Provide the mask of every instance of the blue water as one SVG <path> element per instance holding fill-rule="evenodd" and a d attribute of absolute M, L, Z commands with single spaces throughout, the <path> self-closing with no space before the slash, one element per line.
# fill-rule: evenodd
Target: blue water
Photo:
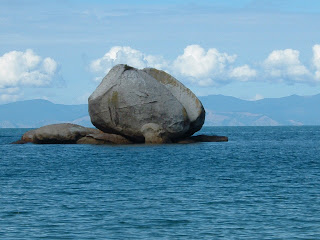
<path fill-rule="evenodd" d="M 131 146 L 52 145 L 10 145 L 9 143 L 19 138 L 26 129 L 0 129 L 0 239 L 320 239 L 320 127 L 208 127 L 203 129 L 201 133 L 224 135 L 229 136 L 229 142 L 185 145 Z"/>

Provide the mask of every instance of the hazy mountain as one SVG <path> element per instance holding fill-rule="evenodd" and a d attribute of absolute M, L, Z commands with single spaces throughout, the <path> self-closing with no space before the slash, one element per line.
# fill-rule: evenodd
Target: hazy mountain
<path fill-rule="evenodd" d="M 79 124 L 85 126 L 92 126 L 90 119 L 88 115 L 88 108 L 87 104 L 75 105 L 71 105 L 55 104 L 49 101 L 45 100 L 28 100 L 26 101 L 22 101 L 1 105 L 0 106 L 0 127 L 5 128 L 28 128 L 39 127 L 48 124 L 66 122 L 71 122 Z"/>
<path fill-rule="evenodd" d="M 200 98 L 206 110 L 206 121 L 205 125 L 220 126 L 266 126 L 289 125 L 320 125 L 320 111 L 318 110 L 320 105 L 320 94 L 317 95 L 304 97 L 295 95 L 281 98 L 265 99 L 254 101 L 247 101 L 228 96 L 216 95 L 205 96 Z M 71 105 L 55 104 L 45 100 L 29 100 L 0 105 L 0 128 L 23 128 L 39 127 L 47 124 L 65 122 L 69 122 L 92 127 L 88 113 L 88 108 L 87 104 L 77 105 Z"/>
<path fill-rule="evenodd" d="M 220 95 L 213 95 L 202 97 L 200 98 L 207 112 L 206 124 L 209 125 L 320 125 L 320 113 L 319 109 L 320 103 L 320 94 L 312 96 L 301 96 L 293 95 L 288 97 L 264 99 L 256 101 L 247 101 L 231 97 Z"/>

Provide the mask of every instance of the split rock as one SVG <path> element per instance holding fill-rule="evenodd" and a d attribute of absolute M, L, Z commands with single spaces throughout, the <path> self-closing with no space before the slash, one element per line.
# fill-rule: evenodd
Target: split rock
<path fill-rule="evenodd" d="M 202 127 L 205 113 L 201 103 L 192 92 L 167 73 L 153 69 L 139 70 L 126 65 L 117 65 L 112 68 L 89 98 L 89 112 L 93 125 L 102 131 L 108 133 L 113 133 L 122 135 L 130 139 L 135 142 L 158 143 L 166 143 L 180 138 L 187 137 L 191 135 Z M 197 109 L 193 108 L 197 105 Z"/>

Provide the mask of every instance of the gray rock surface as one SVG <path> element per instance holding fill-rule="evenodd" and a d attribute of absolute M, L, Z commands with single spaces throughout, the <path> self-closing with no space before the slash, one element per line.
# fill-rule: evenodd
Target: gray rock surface
<path fill-rule="evenodd" d="M 166 72 L 153 68 L 146 68 L 142 70 L 144 71 L 153 77 L 167 88 L 185 108 L 190 122 L 190 126 L 189 129 L 185 135 L 190 136 L 201 129 L 204 123 L 205 119 L 205 111 L 203 105 L 193 92 L 172 76 Z"/>
<path fill-rule="evenodd" d="M 190 136 L 196 131 L 200 130 L 204 121 L 204 110 L 201 103 L 192 92 L 175 79 L 164 72 L 153 69 L 140 70 L 124 65 L 116 65 L 109 72 L 89 98 L 89 113 L 93 124 L 103 132 L 119 134 L 127 137 L 135 142 L 158 143 L 166 143 L 179 138 Z"/>

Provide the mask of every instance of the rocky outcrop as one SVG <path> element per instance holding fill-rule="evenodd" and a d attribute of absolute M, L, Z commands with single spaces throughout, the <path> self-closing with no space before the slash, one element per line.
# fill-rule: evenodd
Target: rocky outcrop
<path fill-rule="evenodd" d="M 183 137 L 187 137 L 191 135 L 202 127 L 204 121 L 205 113 L 201 103 L 192 92 L 171 76 L 165 72 L 154 69 L 148 69 L 140 70 L 124 65 L 116 65 L 109 72 L 97 88 L 89 98 L 89 112 L 93 125 L 102 131 L 108 133 L 113 133 L 125 136 L 135 142 L 156 143 L 167 143 Z"/>
<path fill-rule="evenodd" d="M 28 131 L 20 139 L 12 144 L 23 144 L 27 143 L 44 144 L 94 144 L 98 145 L 105 144 L 118 144 L 123 145 L 132 144 L 133 142 L 126 138 L 120 135 L 101 132 L 100 130 L 83 127 L 75 124 L 66 123 L 56 124 L 49 125 L 36 129 Z M 165 139 L 162 135 L 161 129 L 157 125 L 149 124 L 145 124 L 142 130 L 148 144 L 152 144 L 171 143 L 171 139 Z M 228 138 L 223 136 L 218 136 L 199 135 L 186 138 L 178 139 L 172 143 L 187 144 L 202 142 L 223 142 L 228 141 Z M 158 135 L 158 139 L 154 137 Z"/>
<path fill-rule="evenodd" d="M 49 125 L 33 130 L 27 132 L 23 135 L 21 139 L 14 143 L 19 144 L 27 143 L 44 144 L 89 144 L 130 144 L 131 142 L 122 136 L 111 134 L 104 133 L 96 129 L 83 127 L 79 125 L 67 123 L 60 124 L 55 124 Z"/>
<path fill-rule="evenodd" d="M 191 136 L 196 132 L 200 130 L 205 120 L 205 111 L 199 99 L 186 87 L 176 79 L 167 73 L 153 68 L 147 68 L 139 70 L 126 65 L 118 65 L 112 68 L 89 98 L 89 114 L 92 122 L 98 129 L 87 128 L 79 125 L 69 123 L 55 124 L 45 126 L 25 133 L 20 140 L 14 143 L 20 144 L 24 143 L 47 144 L 121 144 L 144 143 L 150 144 L 181 143 L 213 142 L 228 141 L 228 137 L 203 135 Z"/>

